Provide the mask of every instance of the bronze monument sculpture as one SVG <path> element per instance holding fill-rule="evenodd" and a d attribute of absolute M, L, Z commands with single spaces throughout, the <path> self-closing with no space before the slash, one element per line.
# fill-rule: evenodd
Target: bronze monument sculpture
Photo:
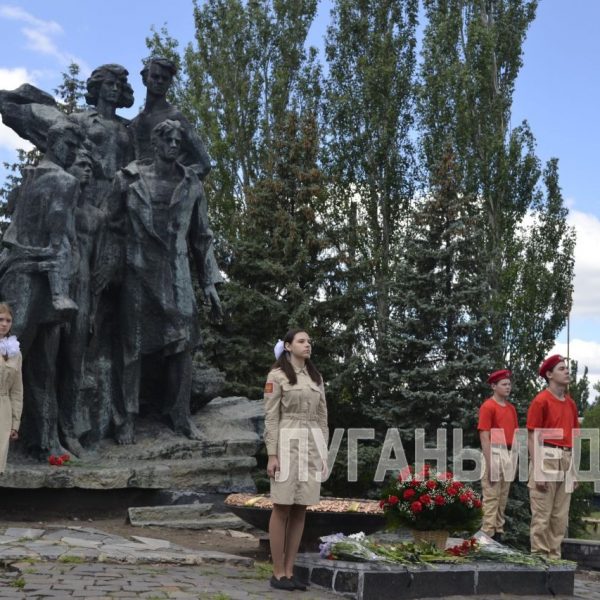
<path fill-rule="evenodd" d="M 131 122 L 117 115 L 116 109 L 133 105 L 133 93 L 123 66 L 108 63 L 94 70 L 87 82 L 86 101 L 91 108 L 71 115 L 63 114 L 50 95 L 28 84 L 12 91 L 0 91 L 0 112 L 3 122 L 46 154 L 38 166 L 27 169 L 19 188 L 13 195 L 11 222 L 0 244 L 0 299 L 10 302 L 15 312 L 13 331 L 21 340 L 25 368 L 25 443 L 42 456 L 63 451 L 63 446 L 78 456 L 102 438 L 113 436 L 121 444 L 134 443 L 144 359 L 151 357 L 165 381 L 159 408 L 175 432 L 197 440 L 200 434 L 190 418 L 190 397 L 192 382 L 192 353 L 200 342 L 197 307 L 188 255 L 189 248 L 201 288 L 214 316 L 222 314 L 216 284 L 222 281 L 214 255 L 202 180 L 210 170 L 210 161 L 201 138 L 179 110 L 165 100 L 177 69 L 169 59 L 150 57 L 141 73 L 148 92 L 142 112 Z"/>

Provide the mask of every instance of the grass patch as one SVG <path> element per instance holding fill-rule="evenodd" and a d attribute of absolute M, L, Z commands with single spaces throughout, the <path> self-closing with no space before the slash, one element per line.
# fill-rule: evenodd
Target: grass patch
<path fill-rule="evenodd" d="M 22 577 L 18 577 L 20 578 L 14 579 L 11 583 L 10 581 L 10 586 L 19 589 L 23 589 L 26 583 L 24 578 Z"/>
<path fill-rule="evenodd" d="M 271 578 L 272 572 L 272 565 L 267 562 L 255 562 L 254 566 L 257 579 L 262 579 L 266 580 Z"/>
<path fill-rule="evenodd" d="M 58 562 L 62 563 L 71 564 L 81 564 L 87 561 L 83 558 L 84 557 L 73 555 L 63 555 L 58 558 Z"/>

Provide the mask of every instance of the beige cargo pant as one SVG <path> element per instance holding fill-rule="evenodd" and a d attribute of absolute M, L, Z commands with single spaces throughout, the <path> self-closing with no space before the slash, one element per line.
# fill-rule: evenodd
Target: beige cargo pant
<path fill-rule="evenodd" d="M 542 447 L 543 457 L 540 463 L 543 475 L 533 473 L 533 464 L 530 462 L 530 475 L 528 484 L 532 517 L 530 527 L 530 538 L 531 552 L 544 555 L 550 558 L 561 558 L 561 545 L 566 533 L 568 522 L 570 503 L 575 481 L 574 470 L 571 451 L 554 448 Z M 544 479 L 556 479 L 546 482 L 546 491 L 537 489 L 535 482 Z"/>
<path fill-rule="evenodd" d="M 505 513 L 511 482 L 514 476 L 511 466 L 510 452 L 506 447 L 491 446 L 491 472 L 493 480 L 493 485 L 488 481 L 487 466 L 484 461 L 483 477 L 481 481 L 483 497 L 482 501 L 483 519 L 481 530 L 491 537 L 496 533 L 504 533 Z"/>

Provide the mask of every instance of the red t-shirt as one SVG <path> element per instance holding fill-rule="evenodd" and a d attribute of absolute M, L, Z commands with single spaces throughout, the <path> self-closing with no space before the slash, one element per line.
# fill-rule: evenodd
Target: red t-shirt
<path fill-rule="evenodd" d="M 572 447 L 573 445 L 573 431 L 579 429 L 579 425 L 577 408 L 574 402 L 570 396 L 565 394 L 565 400 L 560 400 L 553 395 L 549 390 L 545 389 L 534 398 L 529 408 L 527 418 L 527 429 L 531 431 L 535 429 L 562 429 L 562 436 L 555 436 L 545 435 L 543 441 L 554 445 Z"/>
<path fill-rule="evenodd" d="M 513 442 L 515 430 L 518 429 L 518 422 L 516 410 L 512 404 L 508 402 L 503 406 L 498 403 L 492 396 L 483 402 L 480 408 L 479 413 L 478 431 L 491 431 L 491 443 L 511 446 Z M 495 431 L 493 430 L 504 430 L 502 431 Z"/>

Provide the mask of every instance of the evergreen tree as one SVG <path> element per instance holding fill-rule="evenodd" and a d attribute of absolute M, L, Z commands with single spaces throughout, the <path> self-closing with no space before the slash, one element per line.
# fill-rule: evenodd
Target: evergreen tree
<path fill-rule="evenodd" d="M 489 372 L 491 366 L 489 354 L 489 321 L 480 307 L 489 290 L 480 254 L 483 233 L 481 203 L 462 192 L 461 172 L 451 147 L 441 157 L 438 171 L 433 174 L 429 195 L 418 201 L 411 219 L 411 235 L 407 236 L 404 262 L 398 280 L 400 303 L 394 329 L 394 352 L 396 361 L 393 378 L 389 380 L 391 398 L 388 421 L 400 427 L 405 439 L 412 439 L 415 428 L 423 428 L 435 438 L 436 428 L 460 428 L 475 432 L 473 408 L 484 396 L 481 374 Z"/>
<path fill-rule="evenodd" d="M 211 362 L 226 371 L 228 384 L 233 391 L 255 397 L 260 395 L 268 367 L 273 361 L 273 345 L 290 327 L 306 327 L 315 339 L 315 359 L 322 369 L 326 354 L 318 349 L 321 336 L 319 301 L 326 262 L 322 255 L 327 246 L 320 217 L 324 195 L 323 177 L 317 165 L 318 146 L 318 130 L 315 118 L 311 114 L 299 115 L 290 111 L 286 120 L 278 124 L 272 133 L 272 140 L 270 173 L 248 188 L 245 199 L 247 209 L 235 219 L 239 236 L 230 241 L 231 257 L 227 270 L 229 281 L 222 289 L 227 315 L 213 342 L 207 344 L 206 352 L 211 358 Z"/>

